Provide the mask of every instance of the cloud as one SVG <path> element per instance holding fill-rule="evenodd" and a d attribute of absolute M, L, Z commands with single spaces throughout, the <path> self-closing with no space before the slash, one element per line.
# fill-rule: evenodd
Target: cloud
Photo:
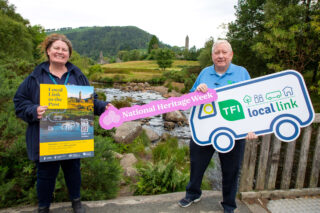
<path fill-rule="evenodd" d="M 185 38 L 188 34 L 190 41 L 190 47 L 194 45 L 198 48 L 203 47 L 206 40 L 213 36 L 215 39 L 224 31 L 217 28 L 223 23 L 227 23 L 235 19 L 234 12 L 235 14 L 234 5 L 238 2 L 235 0 L 215 1 L 211 0 L 136 0 L 122 0 L 112 1 L 108 0 L 104 1 L 96 0 L 57 0 L 53 1 L 49 0 L 9 0 L 9 4 L 14 4 L 17 8 L 17 12 L 30 21 L 32 25 L 38 24 L 47 29 L 66 27 L 95 26 L 136 26 L 150 33 L 155 35 L 163 42 L 175 46 L 184 46 Z"/>

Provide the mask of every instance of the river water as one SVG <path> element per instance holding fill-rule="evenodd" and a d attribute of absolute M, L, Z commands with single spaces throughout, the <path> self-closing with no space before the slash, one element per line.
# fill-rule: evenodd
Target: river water
<path fill-rule="evenodd" d="M 107 98 L 107 101 L 118 100 L 122 98 L 131 97 L 134 101 L 131 105 L 142 104 L 146 104 L 154 100 L 165 99 L 158 92 L 152 91 L 140 92 L 142 91 L 132 91 L 128 92 L 117 89 L 111 88 L 99 88 L 95 90 L 104 92 Z M 176 126 L 173 130 L 168 131 L 164 129 L 164 122 L 161 115 L 158 116 L 150 117 L 150 121 L 143 125 L 144 126 L 152 129 L 156 132 L 161 136 L 164 133 L 168 133 L 173 136 L 177 137 L 180 145 L 189 145 L 189 141 L 191 137 L 190 130 L 188 125 L 179 127 L 180 126 Z M 205 175 L 209 180 L 212 184 L 212 189 L 221 191 L 222 188 L 221 183 L 221 171 L 219 159 L 216 152 L 213 157 L 214 161 L 214 165 L 213 168 L 208 168 Z M 185 117 L 189 118 L 190 110 L 191 109 L 182 112 L 187 116 Z"/>

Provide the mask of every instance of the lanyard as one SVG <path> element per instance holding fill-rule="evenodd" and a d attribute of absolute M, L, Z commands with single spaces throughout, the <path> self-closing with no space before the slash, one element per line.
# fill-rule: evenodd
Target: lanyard
<path fill-rule="evenodd" d="M 50 77 L 54 84 L 58 84 L 57 83 L 54 78 L 51 74 L 52 73 L 49 73 L 49 77 Z M 65 80 L 64 85 L 66 85 L 68 81 L 70 74 L 70 73 L 69 71 Z"/>

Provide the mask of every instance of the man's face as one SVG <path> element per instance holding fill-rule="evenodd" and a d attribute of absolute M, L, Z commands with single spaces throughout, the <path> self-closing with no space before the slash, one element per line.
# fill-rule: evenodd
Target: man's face
<path fill-rule="evenodd" d="M 229 66 L 231 62 L 233 57 L 233 53 L 229 47 L 224 43 L 219 43 L 214 49 L 212 53 L 212 59 L 215 66 L 216 70 L 221 70 L 226 71 Z"/>

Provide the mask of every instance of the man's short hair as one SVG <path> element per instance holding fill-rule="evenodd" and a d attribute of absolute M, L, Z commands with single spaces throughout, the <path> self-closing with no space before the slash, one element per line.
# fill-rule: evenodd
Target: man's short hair
<path fill-rule="evenodd" d="M 215 47 L 219 45 L 219 44 L 223 44 L 222 43 L 227 45 L 227 46 L 231 52 L 233 51 L 230 43 L 226 40 L 218 40 L 215 42 L 214 43 L 212 47 L 212 53 L 214 51 Z"/>

